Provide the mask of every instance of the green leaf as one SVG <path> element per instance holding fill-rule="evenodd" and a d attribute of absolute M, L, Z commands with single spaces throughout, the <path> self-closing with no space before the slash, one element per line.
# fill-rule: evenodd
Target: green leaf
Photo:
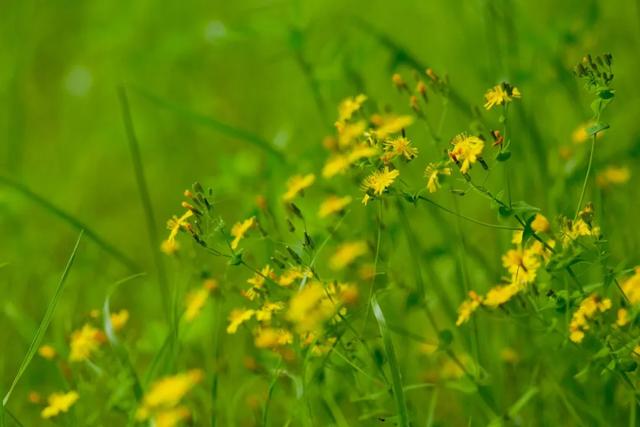
<path fill-rule="evenodd" d="M 540 211 L 540 209 L 529 204 L 524 201 L 517 201 L 512 203 L 511 208 L 513 212 L 517 214 L 528 215 L 536 213 Z"/>
<path fill-rule="evenodd" d="M 602 122 L 598 122 L 593 125 L 587 128 L 587 135 L 592 136 L 600 132 L 609 128 L 610 126 L 609 124 Z"/>
<path fill-rule="evenodd" d="M 371 297 L 371 305 L 374 316 L 378 324 L 379 329 L 382 336 L 385 352 L 391 373 L 392 381 L 392 387 L 399 416 L 399 425 L 402 427 L 410 427 L 408 412 L 404 390 L 402 384 L 401 374 L 390 332 L 387 326 L 386 320 L 377 299 L 376 294 Z"/>
<path fill-rule="evenodd" d="M 54 292 L 53 296 L 48 305 L 44 315 L 24 358 L 8 391 L 3 399 L 2 406 L 5 407 L 15 387 L 26 370 L 41 344 L 63 291 L 65 283 L 76 256 L 77 251 L 84 232 L 82 230 L 77 239 L 71 254 L 68 260 L 62 275 Z"/>

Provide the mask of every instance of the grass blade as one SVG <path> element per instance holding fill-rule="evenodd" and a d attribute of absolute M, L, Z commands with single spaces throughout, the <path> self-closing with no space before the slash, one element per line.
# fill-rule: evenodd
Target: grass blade
<path fill-rule="evenodd" d="M 124 126 L 132 158 L 138 191 L 143 208 L 148 231 L 149 240 L 152 255 L 157 272 L 161 291 L 164 313 L 169 314 L 168 295 L 168 285 L 157 232 L 155 217 L 144 173 L 141 155 L 134 128 L 129 104 L 126 91 L 123 85 L 118 88 L 118 94 L 121 105 Z"/>
<path fill-rule="evenodd" d="M 48 305 L 46 311 L 23 360 L 9 389 L 3 399 L 2 406 L 5 407 L 15 387 L 31 362 L 44 337 L 64 288 L 65 283 L 72 265 L 75 259 L 78 248 L 84 232 L 81 231 L 61 277 L 58 283 L 54 294 Z"/>
<path fill-rule="evenodd" d="M 5 176 L 0 175 L 0 183 L 12 188 L 33 202 L 41 206 L 51 213 L 69 224 L 79 231 L 82 230 L 85 236 L 111 255 L 118 261 L 125 266 L 131 271 L 135 271 L 139 269 L 134 261 L 115 247 L 106 241 L 94 231 L 84 223 L 51 203 L 47 200 L 32 191 L 24 185 Z"/>
<path fill-rule="evenodd" d="M 172 112 L 195 123 L 205 126 L 226 135 L 249 143 L 261 149 L 282 163 L 287 163 L 283 153 L 274 148 L 268 141 L 263 138 L 248 131 L 226 124 L 206 115 L 194 112 L 142 89 L 133 87 L 133 91 L 154 105 L 161 108 Z"/>
<path fill-rule="evenodd" d="M 392 388 L 396 403 L 401 427 L 409 427 L 409 418 L 405 395 L 402 383 L 401 375 L 392 340 L 390 332 L 387 326 L 385 317 L 374 293 L 371 299 L 371 305 L 374 316 L 376 318 L 383 341 L 385 353 L 390 367 L 392 382 Z"/>

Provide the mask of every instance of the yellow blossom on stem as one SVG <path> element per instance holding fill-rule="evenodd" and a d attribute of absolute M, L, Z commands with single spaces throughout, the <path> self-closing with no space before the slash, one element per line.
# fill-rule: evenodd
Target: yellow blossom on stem
<path fill-rule="evenodd" d="M 473 312 L 479 307 L 482 302 L 482 298 L 477 293 L 473 291 L 469 291 L 467 299 L 462 302 L 458 309 L 458 317 L 456 322 L 456 326 L 459 326 L 469 320 Z"/>
<path fill-rule="evenodd" d="M 485 103 L 484 107 L 488 110 L 492 108 L 497 105 L 501 105 L 506 104 L 510 102 L 516 98 L 521 98 L 521 94 L 518 88 L 515 87 L 503 82 L 504 83 L 499 84 L 488 90 L 485 94 Z"/>
<path fill-rule="evenodd" d="M 66 413 L 75 403 L 79 398 L 79 394 L 75 391 L 70 391 L 65 393 L 64 392 L 54 393 L 48 397 L 48 403 L 41 413 L 42 418 L 46 419 L 54 417 L 62 413 Z"/>
<path fill-rule="evenodd" d="M 480 157 L 484 147 L 484 143 L 480 138 L 473 136 L 468 136 L 464 134 L 456 135 L 451 142 L 453 148 L 449 151 L 449 155 L 451 158 L 460 168 L 461 173 L 466 174 L 469 170 L 472 164 L 474 164 Z"/>
<path fill-rule="evenodd" d="M 401 136 L 387 140 L 383 143 L 385 152 L 381 158 L 385 163 L 390 161 L 397 157 L 400 157 L 408 161 L 414 159 L 417 155 L 418 149 L 412 146 L 410 141 L 406 137 Z"/>
<path fill-rule="evenodd" d="M 580 343 L 584 339 L 585 331 L 590 330 L 589 320 L 595 317 L 598 313 L 604 312 L 611 308 L 612 304 L 610 299 L 607 298 L 603 299 L 596 294 L 592 294 L 585 298 L 580 304 L 578 308 L 573 315 L 569 326 L 570 334 L 570 340 L 576 343 Z"/>
<path fill-rule="evenodd" d="M 287 182 L 287 190 L 282 197 L 283 201 L 288 202 L 292 201 L 295 197 L 313 184 L 315 180 L 315 174 L 308 174 L 306 175 L 296 175 L 290 178 Z"/>
<path fill-rule="evenodd" d="M 338 197 L 340 196 L 331 195 L 324 200 L 321 204 L 319 209 L 318 214 L 320 218 L 325 218 L 331 215 L 341 212 L 351 203 L 352 199 L 350 196 Z"/>
<path fill-rule="evenodd" d="M 537 213 L 534 218 L 534 219 L 531 223 L 531 229 L 537 233 L 545 233 L 549 231 L 550 229 L 550 224 L 547 218 L 541 214 Z"/>
<path fill-rule="evenodd" d="M 625 280 L 622 284 L 621 287 L 626 297 L 632 305 L 640 304 L 640 267 L 636 267 L 634 275 Z"/>
<path fill-rule="evenodd" d="M 255 312 L 253 309 L 235 309 L 231 311 L 228 320 L 229 320 L 229 324 L 226 330 L 228 334 L 235 334 L 240 326 L 244 323 L 249 320 L 254 316 Z"/>
<path fill-rule="evenodd" d="M 161 414 L 161 413 L 177 406 L 187 393 L 201 381 L 203 377 L 203 372 L 197 368 L 186 372 L 162 378 L 153 383 L 150 388 L 145 394 L 141 404 L 136 413 L 136 420 L 143 421 Z"/>
<path fill-rule="evenodd" d="M 351 163 L 349 160 L 347 155 L 339 154 L 335 154 L 328 159 L 325 164 L 322 171 L 322 176 L 326 179 L 332 178 L 336 175 L 344 173 L 349 167 Z"/>
<path fill-rule="evenodd" d="M 289 302 L 289 307 L 287 313 L 287 318 L 295 325 L 297 333 L 314 332 L 318 332 L 322 327 L 325 322 L 333 317 L 338 310 L 337 302 L 330 299 L 326 290 L 320 282 L 310 282 L 292 297 Z"/>
<path fill-rule="evenodd" d="M 293 335 L 285 329 L 278 329 L 267 327 L 260 327 L 255 332 L 254 343 L 257 348 L 271 348 L 271 349 L 287 345 L 293 343 Z"/>
<path fill-rule="evenodd" d="M 162 242 L 161 247 L 162 252 L 166 254 L 170 255 L 176 252 L 180 248 L 176 240 L 177 235 L 181 228 L 184 228 L 188 223 L 187 219 L 191 217 L 194 213 L 190 210 L 188 210 L 179 218 L 175 216 L 167 222 L 167 227 L 170 231 L 168 238 Z"/>
<path fill-rule="evenodd" d="M 256 310 L 255 315 L 256 319 L 260 322 L 270 322 L 272 317 L 273 313 L 283 310 L 286 305 L 282 302 L 272 302 L 266 301 L 260 309 Z"/>
<path fill-rule="evenodd" d="M 363 134 L 366 129 L 366 123 L 363 119 L 359 121 L 354 123 L 343 123 L 339 122 L 335 124 L 338 132 L 338 145 L 342 150 L 346 147 L 350 146 Z"/>
<path fill-rule="evenodd" d="M 510 283 L 503 285 L 498 285 L 489 290 L 485 297 L 483 301 L 483 305 L 494 308 L 503 304 L 509 301 L 514 296 L 522 290 L 522 286 L 514 283 Z"/>
<path fill-rule="evenodd" d="M 354 97 L 349 97 L 343 100 L 339 105 L 338 110 L 339 116 L 338 121 L 341 122 L 347 121 L 351 119 L 354 113 L 358 111 L 367 98 L 364 94 L 360 94 Z"/>
<path fill-rule="evenodd" d="M 80 362 L 88 359 L 99 347 L 104 340 L 104 336 L 103 333 L 89 324 L 85 324 L 81 329 L 73 332 L 71 336 L 70 347 L 70 353 L 69 360 L 72 362 Z"/>
<path fill-rule="evenodd" d="M 231 241 L 231 247 L 233 250 L 237 249 L 240 240 L 244 238 L 246 234 L 255 224 L 255 217 L 250 217 L 252 218 L 247 219 L 242 222 L 239 222 L 234 225 L 231 230 L 231 236 L 235 238 Z"/>
<path fill-rule="evenodd" d="M 38 354 L 45 359 L 50 360 L 51 360 L 56 357 L 57 353 L 55 349 L 55 348 L 50 345 L 42 345 L 38 350 Z"/>
<path fill-rule="evenodd" d="M 427 188 L 430 193 L 434 193 L 440 188 L 440 184 L 439 177 L 442 175 L 447 176 L 451 175 L 451 169 L 448 167 L 444 167 L 437 163 L 431 163 L 427 165 L 425 170 L 424 175 L 427 179 Z"/>
<path fill-rule="evenodd" d="M 299 266 L 293 266 L 283 272 L 277 280 L 277 282 L 280 286 L 287 287 L 291 285 L 295 280 L 304 279 L 305 277 L 309 278 L 313 276 L 313 273 L 308 269 L 304 269 Z"/>
<path fill-rule="evenodd" d="M 340 270 L 348 266 L 359 257 L 366 254 L 368 251 L 367 243 L 363 241 L 353 241 L 351 242 L 346 242 L 339 246 L 329 261 L 330 268 L 334 270 Z"/>
<path fill-rule="evenodd" d="M 365 143 L 355 145 L 353 148 L 347 155 L 348 160 L 349 164 L 353 164 L 359 160 L 372 157 L 378 154 L 378 150 L 376 148 Z"/>
<path fill-rule="evenodd" d="M 617 312 L 617 316 L 616 323 L 617 326 L 622 327 L 628 324 L 629 322 L 628 310 L 624 308 L 620 308 Z"/>
<path fill-rule="evenodd" d="M 400 174 L 398 170 L 390 170 L 386 165 L 383 170 L 379 170 L 374 172 L 366 178 L 363 183 L 363 187 L 367 192 L 371 191 L 374 195 L 378 196 L 383 194 L 393 183 Z"/>
<path fill-rule="evenodd" d="M 386 114 L 384 115 L 376 114 L 371 117 L 371 121 L 375 128 L 373 132 L 377 138 L 383 139 L 389 136 L 400 132 L 411 125 L 414 121 L 414 117 L 409 115 L 402 115 Z"/>
<path fill-rule="evenodd" d="M 502 258 L 503 265 L 510 273 L 512 277 L 512 282 L 519 284 L 527 284 L 531 283 L 535 280 L 537 271 L 540 266 L 540 262 L 536 253 L 530 249 L 524 250 L 521 248 L 516 248 L 508 251 Z"/>
<path fill-rule="evenodd" d="M 216 288 L 217 284 L 213 280 L 213 287 L 211 282 L 206 281 L 204 285 L 197 289 L 190 291 L 185 298 L 185 308 L 184 317 L 187 322 L 193 321 L 200 313 L 207 301 L 211 290 Z"/>
<path fill-rule="evenodd" d="M 111 324 L 114 331 L 119 331 L 125 326 L 129 319 L 129 313 L 127 309 L 123 309 L 118 312 L 111 313 L 110 318 Z"/>
<path fill-rule="evenodd" d="M 176 407 L 159 411 L 153 418 L 153 425 L 156 427 L 174 427 L 179 425 L 181 421 L 186 420 L 190 418 L 190 413 L 188 409 L 184 406 L 180 406 Z"/>

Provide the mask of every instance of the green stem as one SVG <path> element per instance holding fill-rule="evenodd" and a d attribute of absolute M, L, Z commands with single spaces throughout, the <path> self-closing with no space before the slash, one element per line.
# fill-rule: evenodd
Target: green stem
<path fill-rule="evenodd" d="M 593 134 L 592 139 L 590 150 L 588 165 L 580 195 L 578 204 L 574 218 L 574 220 L 577 218 L 582 206 L 582 205 L 586 191 L 586 189 L 592 166 L 594 155 L 596 138 L 597 136 L 597 132 Z"/>

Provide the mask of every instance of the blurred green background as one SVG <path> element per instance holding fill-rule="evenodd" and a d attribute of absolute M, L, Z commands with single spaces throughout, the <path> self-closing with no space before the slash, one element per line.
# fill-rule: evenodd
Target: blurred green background
<path fill-rule="evenodd" d="M 640 135 L 639 121 L 640 12 L 635 1 L 534 1 L 290 1 L 92 2 L 11 0 L 0 3 L 0 184 L 0 327 L 3 345 L 0 372 L 3 389 L 8 387 L 53 291 L 79 230 L 16 188 L 18 182 L 84 224 L 136 263 L 138 271 L 150 272 L 146 278 L 127 284 L 117 303 L 131 310 L 133 328 L 162 329 L 161 301 L 153 296 L 157 286 L 151 247 L 117 95 L 118 85 L 126 87 L 155 219 L 153 229 L 163 239 L 166 219 L 180 211 L 181 192 L 197 180 L 214 189 L 221 213 L 232 222 L 247 215 L 259 194 L 279 194 L 289 174 L 317 169 L 325 155 L 321 139 L 333 133 L 337 102 L 345 97 L 365 92 L 377 108 L 409 113 L 408 101 L 397 93 L 390 82 L 391 73 L 429 67 L 448 78 L 470 109 L 452 107 L 443 126 L 445 139 L 470 128 L 471 108 L 482 107 L 484 90 L 504 80 L 519 87 L 523 95 L 513 114 L 514 194 L 541 208 L 550 218 L 573 209 L 578 185 L 584 173 L 585 146 L 572 143 L 572 132 L 590 118 L 589 96 L 570 71 L 585 53 L 613 52 L 617 98 L 604 119 L 612 127 L 597 145 L 596 172 L 611 164 L 631 167 L 631 182 L 617 190 L 591 193 L 609 237 L 615 262 L 634 265 L 640 231 L 634 226 Z M 84 313 L 102 305 L 107 287 L 131 271 L 85 236 L 67 287 L 48 334 L 48 341 L 63 343 Z M 468 227 L 467 244 L 492 261 L 496 272 L 509 235 L 495 242 L 490 231 Z M 27 421 L 34 416 L 24 397 L 29 389 L 42 387 L 47 368 L 36 360 L 17 391 L 12 408 Z M 496 218 L 481 197 L 464 201 L 464 213 L 491 222 Z M 256 144 L 236 135 L 238 129 L 264 142 L 288 158 L 286 167 Z M 430 239 L 431 219 L 422 217 L 419 231 L 427 244 L 446 246 L 446 237 Z M 180 276 L 180 266 L 168 262 L 170 281 Z M 151 338 L 139 344 L 151 353 L 158 340 Z M 427 134 L 416 126 L 410 134 L 416 141 Z M 564 147 L 575 153 L 569 162 L 559 154 Z"/>

